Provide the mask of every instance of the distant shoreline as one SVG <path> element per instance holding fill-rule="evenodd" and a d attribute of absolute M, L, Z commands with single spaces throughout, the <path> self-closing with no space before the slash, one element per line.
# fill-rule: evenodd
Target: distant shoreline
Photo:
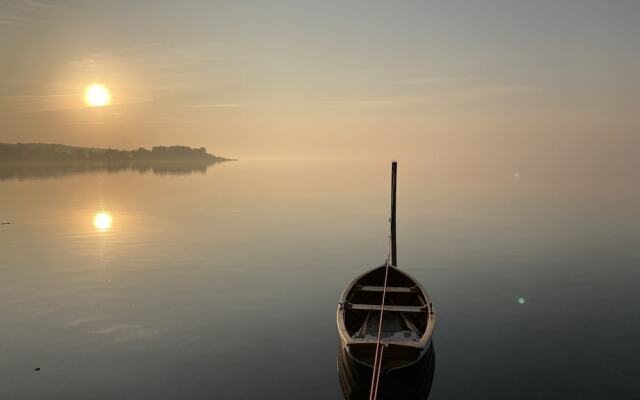
<path fill-rule="evenodd" d="M 124 171 L 134 171 L 144 174 L 149 172 L 155 175 L 188 175 L 194 173 L 206 173 L 207 168 L 220 163 L 237 160 L 216 156 L 208 153 L 204 147 L 196 149 L 184 146 L 175 146 L 167 147 L 157 146 L 149 150 L 142 148 L 134 150 L 122 150 L 78 147 L 55 144 L 32 143 L 24 144 L 10 144 L 0 143 L 0 181 L 51 178 L 74 174 L 98 172 L 118 173 Z"/>
<path fill-rule="evenodd" d="M 168 164 L 208 164 L 222 162 L 239 161 L 235 159 L 219 158 L 217 157 L 215 161 L 210 162 L 206 162 L 202 160 L 178 159 L 168 159 L 140 160 L 123 161 L 115 160 L 107 160 L 103 161 L 99 160 L 23 160 L 12 160 L 6 161 L 0 159 L 0 165 L 18 165 L 23 164 L 38 165 L 71 164 L 87 164 L 98 165 L 102 164 L 106 165 L 133 164 L 139 165 Z"/>
<path fill-rule="evenodd" d="M 59 144 L 31 143 L 18 143 L 14 144 L 0 143 L 0 163 L 16 163 L 49 164 L 55 163 L 90 164 L 132 164 L 139 165 L 165 163 L 187 163 L 210 164 L 220 162 L 237 160 L 209 154 L 205 148 L 193 148 L 185 146 L 154 146 L 150 150 L 142 147 L 134 150 L 123 150 L 108 148 L 93 148 L 63 145 Z"/>

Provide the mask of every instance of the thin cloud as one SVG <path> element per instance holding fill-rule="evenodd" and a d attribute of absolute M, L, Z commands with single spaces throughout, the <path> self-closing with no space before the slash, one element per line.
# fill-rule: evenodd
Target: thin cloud
<path fill-rule="evenodd" d="M 396 97 L 383 98 L 361 99 L 352 99 L 334 100 L 324 101 L 325 104 L 341 106 L 389 106 L 399 104 L 413 103 L 417 103 L 425 101 L 425 99 L 421 97 L 411 96 L 400 96 Z"/>
<path fill-rule="evenodd" d="M 181 124 L 189 125 L 207 128 L 215 128 L 215 126 L 208 124 L 192 120 L 181 118 L 172 117 L 164 116 L 159 116 L 144 122 L 145 124 L 149 124 L 168 123 L 166 122 Z"/>
<path fill-rule="evenodd" d="M 76 97 L 76 95 L 62 94 L 19 94 L 15 95 L 0 95 L 0 99 L 15 99 L 24 98 L 26 99 L 33 98 L 37 99 L 42 98 L 46 98 L 69 97 Z"/>
<path fill-rule="evenodd" d="M 108 57 L 116 55 L 130 52 L 138 50 L 156 47 L 162 46 L 167 44 L 169 42 L 163 41 L 155 41 L 149 42 L 141 43 L 129 46 L 111 50 L 91 54 L 91 57 L 95 58 L 99 58 Z"/>
<path fill-rule="evenodd" d="M 247 105 L 235 103 L 212 103 L 210 104 L 202 104 L 188 105 L 185 107 L 192 108 L 242 108 L 247 107 Z"/>
<path fill-rule="evenodd" d="M 71 21 L 92 13 L 98 12 L 100 8 L 112 5 L 99 1 L 88 1 L 68 0 L 55 2 L 47 2 L 35 0 L 16 0 L 18 1 L 0 3 L 0 27 L 9 28 L 20 28 L 41 29 L 59 31 L 76 31 L 80 29 L 79 27 L 74 27 Z"/>

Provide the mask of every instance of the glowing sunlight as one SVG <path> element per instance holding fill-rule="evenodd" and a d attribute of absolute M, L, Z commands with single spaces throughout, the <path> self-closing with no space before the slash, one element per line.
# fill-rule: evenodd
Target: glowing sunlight
<path fill-rule="evenodd" d="M 85 101 L 88 106 L 93 107 L 97 107 L 109 105 L 111 102 L 111 96 L 110 92 L 108 88 L 102 84 L 95 83 L 88 86 L 85 91 Z"/>
<path fill-rule="evenodd" d="M 112 217 L 110 213 L 104 212 L 100 212 L 95 214 L 93 221 L 94 226 L 97 230 L 101 232 L 105 232 L 110 230 L 112 226 Z"/>

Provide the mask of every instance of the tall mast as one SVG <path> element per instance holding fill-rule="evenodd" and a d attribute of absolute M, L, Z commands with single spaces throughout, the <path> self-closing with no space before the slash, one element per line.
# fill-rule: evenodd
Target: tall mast
<path fill-rule="evenodd" d="M 397 258 L 396 235 L 396 200 L 397 178 L 397 162 L 393 160 L 392 164 L 391 187 L 391 216 L 390 220 L 391 228 L 391 262 L 393 266 L 397 266 Z"/>

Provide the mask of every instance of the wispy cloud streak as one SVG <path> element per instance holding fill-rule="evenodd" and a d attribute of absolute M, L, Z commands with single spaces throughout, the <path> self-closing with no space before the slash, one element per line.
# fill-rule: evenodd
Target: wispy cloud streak
<path fill-rule="evenodd" d="M 235 103 L 213 103 L 209 104 L 199 104 L 189 105 L 185 107 L 192 108 L 245 108 L 248 106 L 247 105 Z"/>

